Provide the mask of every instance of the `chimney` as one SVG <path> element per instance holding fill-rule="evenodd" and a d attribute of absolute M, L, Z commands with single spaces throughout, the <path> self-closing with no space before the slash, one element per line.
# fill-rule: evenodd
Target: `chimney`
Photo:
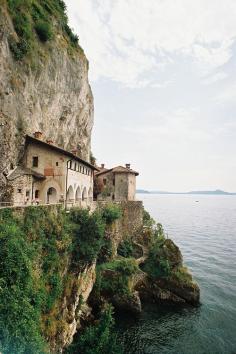
<path fill-rule="evenodd" d="M 105 164 L 101 164 L 101 168 L 104 169 L 105 168 Z"/>
<path fill-rule="evenodd" d="M 53 140 L 49 139 L 45 141 L 47 142 L 47 143 L 51 145 L 53 144 Z"/>
<path fill-rule="evenodd" d="M 41 140 L 42 140 L 42 134 L 43 136 L 42 132 L 38 131 L 35 131 L 37 132 L 33 132 L 35 133 L 33 134 L 36 139 Z"/>
<path fill-rule="evenodd" d="M 129 163 L 124 166 L 128 169 L 130 169 L 131 165 L 130 163 Z"/>

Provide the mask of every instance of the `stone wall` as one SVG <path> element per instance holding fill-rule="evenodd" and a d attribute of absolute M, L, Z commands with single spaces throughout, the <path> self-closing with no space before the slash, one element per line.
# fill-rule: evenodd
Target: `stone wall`
<path fill-rule="evenodd" d="M 93 202 L 91 211 L 93 211 L 97 208 L 103 207 L 107 205 L 115 204 L 120 206 L 122 211 L 122 217 L 113 223 L 107 230 L 107 236 L 112 242 L 113 256 L 116 256 L 119 243 L 126 239 L 135 238 L 142 232 L 143 224 L 143 205 L 142 201 L 135 201 L 115 202 L 111 203 L 105 201 L 101 202 Z"/>
<path fill-rule="evenodd" d="M 26 205 L 30 203 L 31 203 L 32 193 L 32 176 L 30 175 L 23 175 L 11 181 L 9 181 L 9 185 L 12 189 L 11 200 L 8 201 L 11 202 L 15 205 Z"/>

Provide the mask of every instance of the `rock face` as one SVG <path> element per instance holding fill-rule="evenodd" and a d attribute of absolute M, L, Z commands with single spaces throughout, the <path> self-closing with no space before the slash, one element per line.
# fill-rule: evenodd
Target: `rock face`
<path fill-rule="evenodd" d="M 73 337 L 77 330 L 80 326 L 80 322 L 90 314 L 91 309 L 86 303 L 94 285 L 96 276 L 95 267 L 95 263 L 87 266 L 79 273 L 77 278 L 73 285 L 70 293 L 64 296 L 61 312 L 62 311 L 61 315 L 64 320 L 63 330 L 54 337 L 50 342 L 50 346 L 52 351 L 56 353 L 61 353 L 64 347 L 68 346 L 72 341 Z"/>
<path fill-rule="evenodd" d="M 10 50 L 8 40 L 9 36 L 17 37 L 10 17 L 6 7 L 0 4 L 0 133 L 0 185 L 5 183 L 3 172 L 8 170 L 11 164 L 15 167 L 22 153 L 25 134 L 31 134 L 36 131 L 42 131 L 46 139 L 50 139 L 60 146 L 68 150 L 79 147 L 82 158 L 89 160 L 91 133 L 93 122 L 93 96 L 88 81 L 88 62 L 81 48 L 75 48 L 69 52 L 67 43 L 62 33 L 58 30 L 53 40 L 45 44 L 39 43 L 41 53 L 35 58 L 33 63 L 28 60 L 21 62 L 14 59 Z"/>
<path fill-rule="evenodd" d="M 98 279 L 100 279 L 100 284 L 95 285 L 96 291 L 92 291 L 91 296 L 89 299 L 91 306 L 98 306 L 102 307 L 105 302 L 111 302 L 117 311 L 123 311 L 133 314 L 139 314 L 142 310 L 142 302 L 170 303 L 198 305 L 200 300 L 200 290 L 198 285 L 193 279 L 191 274 L 183 264 L 183 258 L 179 247 L 170 239 L 166 239 L 161 225 L 154 229 L 150 226 L 144 226 L 140 220 L 140 215 L 143 212 L 142 205 L 136 205 L 136 212 L 133 218 L 125 218 L 131 205 L 121 204 L 123 217 L 112 226 L 106 236 L 112 240 L 112 255 L 105 260 L 103 266 L 102 270 L 98 270 Z M 132 246 L 132 254 L 127 253 L 126 256 L 119 254 L 119 244 L 125 241 L 128 242 L 129 247 Z M 136 269 L 131 270 L 129 265 L 136 264 Z M 138 213 L 138 206 L 140 209 Z"/>

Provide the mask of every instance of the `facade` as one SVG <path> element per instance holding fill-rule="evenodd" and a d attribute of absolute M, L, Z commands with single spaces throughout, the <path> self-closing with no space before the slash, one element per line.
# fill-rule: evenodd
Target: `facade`
<path fill-rule="evenodd" d="M 95 198 L 98 200 L 123 201 L 134 201 L 136 193 L 136 178 L 139 174 L 135 171 L 130 168 L 130 164 L 126 164 L 126 167 L 118 166 L 111 169 L 106 169 L 104 165 L 101 165 L 98 172 L 95 173 Z"/>
<path fill-rule="evenodd" d="M 12 191 L 12 201 L 14 205 L 31 204 L 45 204 L 64 203 L 68 207 L 75 205 L 86 207 L 91 205 L 93 200 L 93 179 L 96 168 L 86 161 L 77 156 L 75 151 L 69 152 L 53 144 L 52 141 L 43 141 L 41 132 L 36 132 L 34 137 L 26 136 L 24 156 L 20 166 L 17 167 L 9 173 L 7 177 L 8 181 L 8 185 Z"/>

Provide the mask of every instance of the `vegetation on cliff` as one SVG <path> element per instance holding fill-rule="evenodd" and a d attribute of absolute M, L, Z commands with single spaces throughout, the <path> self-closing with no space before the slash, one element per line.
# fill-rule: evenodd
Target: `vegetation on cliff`
<path fill-rule="evenodd" d="M 88 210 L 74 209 L 69 215 L 60 209 L 52 212 L 46 207 L 30 207 L 25 209 L 23 216 L 17 216 L 9 209 L 0 210 L 0 351 L 5 354 L 46 353 L 50 350 L 47 343 L 54 339 L 57 333 L 61 333 L 67 324 L 62 315 L 62 304 L 65 294 L 70 295 L 74 288 L 71 284 L 75 284 L 78 279 L 77 275 L 86 265 L 94 261 L 103 245 L 105 225 L 105 221 L 102 211 L 90 214 Z M 105 214 L 110 214 L 108 209 Z"/>
<path fill-rule="evenodd" d="M 37 42 L 38 40 L 44 43 L 48 42 L 56 35 L 56 31 L 61 32 L 71 47 L 78 47 L 78 37 L 72 31 L 68 24 L 68 19 L 66 13 L 66 6 L 63 0 L 45 0 L 41 1 L 37 0 L 6 0 L 13 24 L 17 37 L 11 35 L 8 39 L 10 48 L 16 60 L 20 60 L 37 48 Z"/>
<path fill-rule="evenodd" d="M 76 335 L 73 342 L 66 351 L 66 354 L 77 354 L 79 348 L 79 354 L 123 354 L 121 347 L 117 343 L 117 339 L 114 330 L 113 308 L 109 305 L 105 307 L 105 308 L 96 324 L 91 325 L 86 328 L 81 332 Z"/>

